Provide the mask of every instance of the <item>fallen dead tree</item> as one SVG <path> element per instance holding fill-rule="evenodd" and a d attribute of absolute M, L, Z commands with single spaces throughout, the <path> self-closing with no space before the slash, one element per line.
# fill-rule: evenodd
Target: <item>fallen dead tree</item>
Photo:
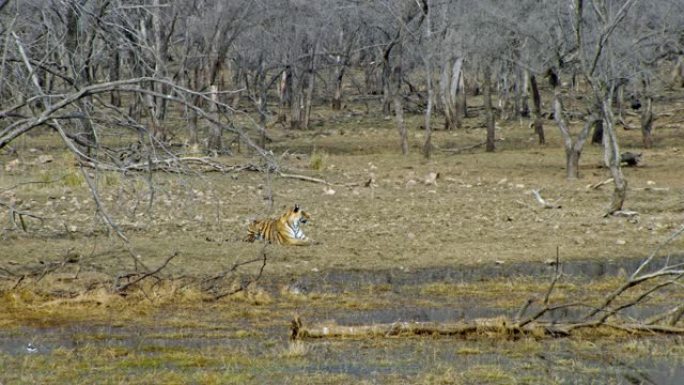
<path fill-rule="evenodd" d="M 646 334 L 684 335 L 684 305 L 679 301 L 675 301 L 658 314 L 642 319 L 625 315 L 624 311 L 646 302 L 657 294 L 666 300 L 671 297 L 671 293 L 664 290 L 681 288 L 684 275 L 684 262 L 673 261 L 669 256 L 657 257 L 663 248 L 679 237 L 684 231 L 684 225 L 662 243 L 615 289 L 601 298 L 597 304 L 586 300 L 575 300 L 571 302 L 551 303 L 551 296 L 563 274 L 558 251 L 554 265 L 555 272 L 543 297 L 537 295 L 527 300 L 513 319 L 504 316 L 464 321 L 440 323 L 434 322 L 399 322 L 379 324 L 345 326 L 333 323 L 305 326 L 298 316 L 291 322 L 290 339 L 343 338 L 371 338 L 425 336 L 469 336 L 492 335 L 514 338 L 520 336 L 547 337 L 566 337 L 587 329 L 612 329 L 636 335 Z M 567 315 L 560 319 L 545 320 L 544 316 L 558 310 L 574 310 L 574 316 Z"/>
<path fill-rule="evenodd" d="M 380 324 L 348 326 L 333 324 L 304 325 L 301 318 L 297 317 L 291 321 L 290 336 L 292 340 L 312 339 L 359 338 L 379 338 L 425 336 L 469 337 L 474 336 L 502 336 L 512 338 L 525 336 L 558 338 L 567 337 L 580 330 L 600 327 L 614 329 L 633 334 L 669 334 L 684 335 L 684 328 L 664 325 L 648 325 L 633 323 L 594 322 L 573 324 L 563 324 L 544 322 L 531 322 L 522 326 L 513 320 L 503 317 L 479 319 L 449 323 L 423 322 L 399 322 Z"/>
<path fill-rule="evenodd" d="M 382 324 L 347 326 L 332 324 L 313 325 L 309 326 L 303 324 L 301 318 L 297 317 L 291 321 L 291 339 L 344 338 L 374 338 L 410 336 L 447 336 L 492 335 L 490 334 L 513 336 L 529 335 L 538 336 L 565 336 L 570 335 L 567 331 L 557 325 L 541 323 L 530 323 L 521 328 L 514 322 L 504 317 L 455 322 L 451 323 L 421 322 L 398 322 Z"/>
<path fill-rule="evenodd" d="M 159 171 L 177 174 L 200 173 L 216 172 L 223 173 L 229 173 L 246 171 L 255 172 L 272 172 L 281 178 L 292 179 L 331 186 L 352 187 L 357 187 L 363 185 L 359 182 L 345 183 L 338 183 L 306 175 L 283 172 L 279 168 L 272 165 L 269 167 L 261 167 L 255 164 L 233 165 L 226 165 L 219 162 L 208 157 L 168 157 L 170 158 L 154 159 L 119 166 L 111 164 L 98 163 L 90 161 L 84 161 L 82 164 L 86 167 L 103 171 L 121 172 L 125 173 Z"/>

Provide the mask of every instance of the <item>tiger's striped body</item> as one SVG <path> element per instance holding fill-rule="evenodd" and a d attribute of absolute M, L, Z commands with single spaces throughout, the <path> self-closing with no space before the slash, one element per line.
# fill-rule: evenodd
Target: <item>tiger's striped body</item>
<path fill-rule="evenodd" d="M 257 240 L 261 240 L 282 245 L 310 245 L 312 242 L 303 232 L 300 227 L 301 224 L 305 223 L 310 219 L 310 215 L 296 205 L 277 219 L 255 220 L 248 226 L 248 234 L 244 241 L 251 242 Z"/>

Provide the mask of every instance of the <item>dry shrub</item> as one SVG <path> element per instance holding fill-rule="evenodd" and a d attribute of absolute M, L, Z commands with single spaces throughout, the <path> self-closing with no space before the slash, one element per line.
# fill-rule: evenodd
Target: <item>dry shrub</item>
<path fill-rule="evenodd" d="M 314 151 L 311 155 L 310 157 L 310 161 L 309 165 L 311 169 L 317 171 L 321 171 L 325 169 L 328 158 L 327 154 L 323 152 Z"/>

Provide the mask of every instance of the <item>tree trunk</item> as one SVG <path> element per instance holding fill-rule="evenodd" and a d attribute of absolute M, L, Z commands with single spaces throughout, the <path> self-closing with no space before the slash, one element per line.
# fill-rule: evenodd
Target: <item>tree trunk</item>
<path fill-rule="evenodd" d="M 391 85 L 392 81 L 391 77 L 392 73 L 389 60 L 389 51 L 388 49 L 383 57 L 382 74 L 382 89 L 383 93 L 382 98 L 382 105 L 383 115 L 385 118 L 389 118 L 391 109 L 390 106 L 392 98 Z"/>
<path fill-rule="evenodd" d="M 650 149 L 653 145 L 652 131 L 654 118 L 653 114 L 652 105 L 652 96 L 645 96 L 645 105 L 643 108 L 641 118 L 641 122 L 642 140 L 644 148 Z"/>
<path fill-rule="evenodd" d="M 673 70 L 673 83 L 680 87 L 684 87 L 684 56 L 682 55 L 681 54 L 678 58 L 677 62 Z"/>
<path fill-rule="evenodd" d="M 495 152 L 495 122 L 492 104 L 491 69 L 489 65 L 484 66 L 484 80 L 483 85 L 485 114 L 486 118 L 487 135 L 486 142 L 486 152 Z"/>
<path fill-rule="evenodd" d="M 301 129 L 301 114 L 303 103 L 303 93 L 302 86 L 301 73 L 297 73 L 298 71 L 293 66 L 292 71 L 291 103 L 290 110 L 290 129 Z"/>
<path fill-rule="evenodd" d="M 529 78 L 530 82 L 530 87 L 532 92 L 533 102 L 534 121 L 533 123 L 534 131 L 538 136 L 538 142 L 541 146 L 545 144 L 545 138 L 543 126 L 543 121 L 541 105 L 541 98 L 536 79 L 536 77 L 534 74 L 530 74 Z"/>
<path fill-rule="evenodd" d="M 581 155 L 581 151 L 577 151 L 573 148 L 569 149 L 571 150 L 566 149 L 566 175 L 567 179 L 572 180 L 579 178 L 579 162 Z"/>
<path fill-rule="evenodd" d="M 396 64 L 392 72 L 393 76 L 392 77 L 394 91 L 392 97 L 394 105 L 395 115 L 397 127 L 400 135 L 400 142 L 401 150 L 403 155 L 408 155 L 409 148 L 408 145 L 408 134 L 403 115 L 403 107 L 401 91 L 402 72 L 401 69 L 401 55 L 398 55 Z"/>
<path fill-rule="evenodd" d="M 425 158 L 428 159 L 431 157 L 433 147 L 431 141 L 432 132 L 431 125 L 431 116 L 433 104 L 433 99 L 432 64 L 431 22 L 430 13 L 431 9 L 430 0 L 425 0 L 425 8 L 426 28 L 425 33 L 426 39 L 424 59 L 426 71 L 427 103 L 425 114 L 425 140 L 423 148 L 423 153 Z"/>
<path fill-rule="evenodd" d="M 282 73 L 281 78 L 279 85 L 279 98 L 278 113 L 276 121 L 283 123 L 287 121 L 287 110 L 291 108 L 292 100 L 292 91 L 291 93 L 292 85 L 292 76 L 291 71 L 288 65 Z"/>
<path fill-rule="evenodd" d="M 551 83 L 554 88 L 553 106 L 554 112 L 554 117 L 560 130 L 566 155 L 566 176 L 568 180 L 579 179 L 579 161 L 584 144 L 589 134 L 591 128 L 597 119 L 594 115 L 590 115 L 587 119 L 583 128 L 574 142 L 569 130 L 569 127 L 565 119 L 563 107 L 561 99 L 560 82 L 560 77 L 554 72 L 550 70 L 550 75 Z"/>
<path fill-rule="evenodd" d="M 379 79 L 377 72 L 377 68 L 383 65 L 382 61 L 371 60 L 371 62 L 363 64 L 364 72 L 364 78 L 365 88 L 364 93 L 368 95 L 379 95 L 382 91 L 381 82 Z"/>
<path fill-rule="evenodd" d="M 448 60 L 444 63 L 440 79 L 440 98 L 445 117 L 445 129 L 451 130 L 462 126 L 462 120 L 463 116 L 461 103 L 464 93 L 462 75 L 462 70 L 463 58 L 457 58 L 452 61 Z"/>
<path fill-rule="evenodd" d="M 291 107 L 290 120 L 290 129 L 301 129 L 301 118 L 303 102 L 303 97 L 300 89 L 295 91 L 297 92 L 293 92 L 293 99 Z"/>
<path fill-rule="evenodd" d="M 197 145 L 199 143 L 198 126 L 198 114 L 194 109 L 190 109 L 189 113 L 188 124 L 188 134 L 189 138 L 188 141 L 188 145 L 193 146 Z"/>
<path fill-rule="evenodd" d="M 617 117 L 618 117 L 617 121 L 623 125 L 624 129 L 628 130 L 630 128 L 626 124 L 624 118 L 624 89 L 627 82 L 625 81 L 619 84 L 616 89 L 614 93 L 614 100 L 615 106 L 617 110 Z"/>
<path fill-rule="evenodd" d="M 335 72 L 334 81 L 334 93 L 331 102 L 331 108 L 333 111 L 337 111 L 341 110 L 342 102 L 341 97 L 342 99 L 342 83 L 344 72 L 344 68 L 337 68 Z"/>
<path fill-rule="evenodd" d="M 148 116 L 150 120 L 151 129 L 153 137 L 158 139 L 162 141 L 166 140 L 165 130 L 161 126 L 159 121 L 157 117 L 157 112 L 153 97 L 149 94 L 144 94 L 144 101 L 148 111 Z"/>
<path fill-rule="evenodd" d="M 614 181 L 615 187 L 607 214 L 612 214 L 622 209 L 626 197 L 627 187 L 627 182 L 624 178 L 621 168 L 620 159 L 620 153 L 614 128 L 614 117 L 612 111 L 610 94 L 602 101 L 602 109 L 604 120 L 604 140 L 606 144 L 605 149 L 609 155 L 609 168 Z"/>
<path fill-rule="evenodd" d="M 89 66 L 90 58 L 86 56 L 82 44 L 87 42 L 80 42 L 79 29 L 79 20 L 81 16 L 81 10 L 77 7 L 73 7 L 68 10 L 66 21 L 67 23 L 66 29 L 65 44 L 66 53 L 65 57 L 66 61 L 65 66 L 72 75 L 76 87 L 79 88 L 91 83 Z M 89 97 L 79 100 L 76 104 L 80 112 L 85 117 L 79 121 L 89 144 L 86 150 L 88 155 L 91 155 L 92 148 L 97 146 L 97 136 L 95 132 L 95 127 L 92 123 L 91 118 L 92 104 Z M 37 87 L 40 89 L 40 85 L 35 74 L 32 76 Z"/>
<path fill-rule="evenodd" d="M 458 89 L 460 90 L 458 94 L 457 104 L 459 113 L 463 118 L 467 118 L 468 116 L 467 101 L 466 92 L 465 77 L 461 66 L 461 70 L 458 82 Z"/>
<path fill-rule="evenodd" d="M 112 49 L 113 53 L 110 59 L 109 68 L 109 81 L 115 81 L 119 80 L 120 72 L 120 54 L 118 49 L 115 45 Z M 110 94 L 110 103 L 117 107 L 121 107 L 121 98 L 119 90 L 113 90 Z"/>
<path fill-rule="evenodd" d="M 302 129 L 308 129 L 310 121 L 311 109 L 315 82 L 315 78 L 316 56 L 318 49 L 318 44 L 319 40 L 317 39 L 312 50 L 311 55 L 311 59 L 309 67 L 307 71 L 307 85 L 304 102 L 304 115 L 302 121 Z"/>
<path fill-rule="evenodd" d="M 509 82 L 508 74 L 506 71 L 502 71 L 501 78 L 496 83 L 498 90 L 498 96 L 497 101 L 500 113 L 500 119 L 503 121 L 507 121 L 513 116 L 510 112 L 511 106 L 511 102 Z M 483 90 L 484 96 L 486 99 L 486 90 Z M 486 83 L 482 85 L 486 88 Z M 485 79 L 485 83 L 489 80 Z M 491 88 L 489 92 L 491 93 Z M 488 81 L 491 82 L 491 79 Z"/>
<path fill-rule="evenodd" d="M 440 75 L 439 88 L 439 98 L 441 106 L 445 119 L 444 129 L 451 130 L 454 125 L 454 115 L 456 114 L 455 107 L 450 101 L 448 90 L 449 90 L 450 71 L 449 70 L 451 66 L 448 60 L 442 65 L 442 70 Z"/>
<path fill-rule="evenodd" d="M 518 80 L 516 84 L 520 100 L 519 111 L 519 115 L 522 117 L 527 118 L 530 116 L 529 101 L 529 90 L 528 86 L 529 80 L 529 72 L 525 70 L 520 70 Z"/>
<path fill-rule="evenodd" d="M 334 87 L 333 96 L 331 102 L 331 106 L 332 110 L 337 111 L 341 110 L 342 106 L 342 83 L 350 52 L 353 45 L 353 39 L 349 39 L 349 41 L 345 46 L 345 37 L 344 30 L 339 31 L 339 38 L 338 43 L 340 47 L 344 47 L 344 55 L 339 54 L 335 56 L 335 62 L 333 78 Z"/>
<path fill-rule="evenodd" d="M 243 80 L 243 68 L 239 63 L 234 66 L 232 73 L 232 85 L 233 89 L 238 90 L 241 88 L 241 84 Z M 238 110 L 240 107 L 240 103 L 242 94 L 243 93 L 239 91 L 234 93 L 230 104 L 233 109 Z"/>
<path fill-rule="evenodd" d="M 221 154 L 222 149 L 222 130 L 219 124 L 212 124 L 210 130 L 208 144 L 208 150 L 215 155 Z M 218 91 L 217 86 L 213 85 L 210 88 L 210 95 L 212 102 L 211 101 L 210 111 L 216 114 L 215 118 L 218 122 L 219 118 L 218 113 Z"/>
<path fill-rule="evenodd" d="M 597 120 L 595 124 L 592 136 L 591 143 L 594 144 L 599 144 L 603 143 L 603 121 L 601 120 Z"/>

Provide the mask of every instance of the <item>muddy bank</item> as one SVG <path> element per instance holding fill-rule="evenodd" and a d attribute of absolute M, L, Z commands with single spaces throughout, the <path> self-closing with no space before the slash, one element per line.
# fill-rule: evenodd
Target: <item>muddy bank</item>
<path fill-rule="evenodd" d="M 527 277 L 546 279 L 552 277 L 556 269 L 555 263 L 550 262 L 529 262 L 477 265 L 452 265 L 436 267 L 413 269 L 349 270 L 336 270 L 308 273 L 293 279 L 278 278 L 273 283 L 289 285 L 293 290 L 303 293 L 315 291 L 339 292 L 344 291 L 356 291 L 368 285 L 388 285 L 394 289 L 404 286 L 412 286 L 439 283 L 453 284 L 478 282 L 504 278 Z M 565 262 L 561 261 L 561 269 L 564 275 L 572 278 L 589 280 L 629 275 L 643 262 L 644 258 L 616 258 L 604 260 L 574 260 Z M 669 257 L 670 264 L 684 263 L 684 253 Z M 662 258 L 658 263 L 653 263 L 644 273 L 655 270 L 663 264 Z"/>

